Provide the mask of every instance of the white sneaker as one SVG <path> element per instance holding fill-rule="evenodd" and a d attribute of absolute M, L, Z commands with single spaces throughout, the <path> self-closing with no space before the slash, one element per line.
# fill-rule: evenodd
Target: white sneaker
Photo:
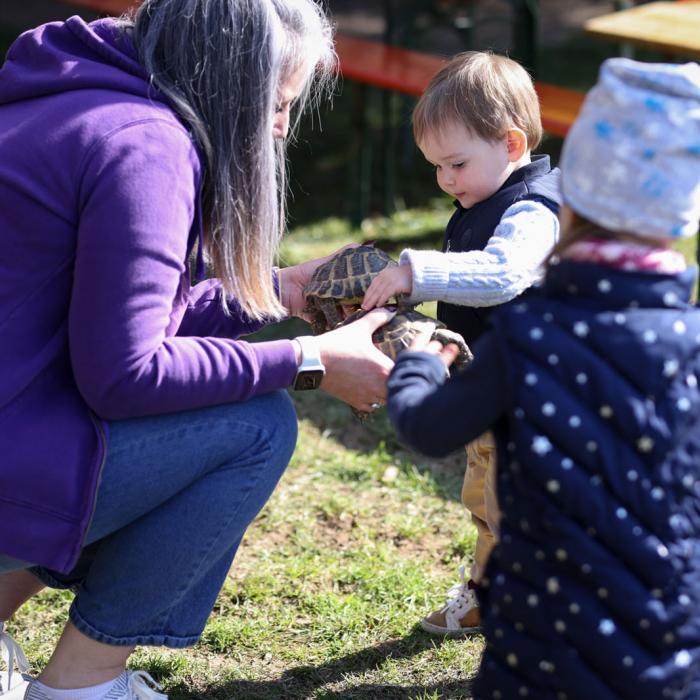
<path fill-rule="evenodd" d="M 439 610 L 433 612 L 421 620 L 421 627 L 431 634 L 453 637 L 459 637 L 480 632 L 480 612 L 476 592 L 476 584 L 472 581 L 465 580 L 464 565 L 459 568 L 460 582 L 449 591 L 447 603 Z"/>
<path fill-rule="evenodd" d="M 0 697 L 3 700 L 24 700 L 27 692 L 33 679 L 29 676 L 24 675 L 14 674 L 13 678 L 17 677 L 17 682 L 13 681 L 12 688 L 4 692 L 0 692 Z"/>
<path fill-rule="evenodd" d="M 168 700 L 167 695 L 156 691 L 162 690 L 161 686 L 145 671 L 137 670 L 139 671 L 127 671 L 127 679 L 126 690 L 122 687 L 120 695 L 118 690 L 113 695 L 114 688 L 105 696 L 104 700 Z"/>
<path fill-rule="evenodd" d="M 19 688 L 26 688 L 28 684 L 27 679 L 21 674 L 25 674 L 29 669 L 29 664 L 23 651 L 19 645 L 8 633 L 4 631 L 4 625 L 0 624 L 0 655 L 5 665 L 6 671 L 0 673 L 0 696 L 5 700 L 9 700 L 10 697 L 22 697 L 22 695 L 9 695 L 9 691 L 13 691 Z M 20 674 L 15 672 L 15 666 L 19 670 Z"/>
<path fill-rule="evenodd" d="M 168 700 L 167 695 L 158 692 L 153 688 L 162 689 L 146 671 L 127 671 L 116 679 L 111 689 L 104 695 L 102 700 Z M 26 694 L 27 700 L 50 700 L 45 692 L 31 681 L 35 680 L 26 676 L 28 682 L 22 694 L 14 694 L 12 690 L 7 700 L 24 700 Z M 2 700 L 6 700 L 3 694 Z"/>

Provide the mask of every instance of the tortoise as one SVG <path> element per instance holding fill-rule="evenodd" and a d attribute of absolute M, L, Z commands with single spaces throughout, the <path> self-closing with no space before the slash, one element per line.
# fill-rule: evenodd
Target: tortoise
<path fill-rule="evenodd" d="M 454 363 L 457 367 L 468 364 L 473 358 L 472 353 L 461 335 L 446 328 L 442 322 L 418 312 L 410 306 L 403 307 L 399 306 L 397 312 L 391 320 L 374 331 L 372 338 L 373 343 L 386 355 L 395 360 L 399 353 L 408 348 L 416 337 L 420 334 L 432 330 L 431 340 L 436 340 L 444 346 L 452 342 L 460 349 Z M 349 324 L 365 315 L 366 311 L 360 309 L 347 317 L 341 325 Z M 352 413 L 361 420 L 365 420 L 370 414 L 351 407 Z"/>
<path fill-rule="evenodd" d="M 383 251 L 369 244 L 366 244 L 344 250 L 316 269 L 304 291 L 306 303 L 306 311 L 310 316 L 310 322 L 313 334 L 319 334 L 332 329 L 344 321 L 345 316 L 342 306 L 359 306 L 373 278 L 384 268 L 398 265 L 393 259 Z"/>
<path fill-rule="evenodd" d="M 452 342 L 460 349 L 454 364 L 458 367 L 466 364 L 473 359 L 472 353 L 461 335 L 446 328 L 442 322 L 427 316 L 409 307 L 403 309 L 399 307 L 395 316 L 388 322 L 375 331 L 372 336 L 373 343 L 385 354 L 395 360 L 399 353 L 410 346 L 416 336 L 433 328 L 430 340 L 436 340 L 444 346 Z M 359 318 L 359 314 L 354 314 L 347 318 L 348 323 L 354 315 Z"/>

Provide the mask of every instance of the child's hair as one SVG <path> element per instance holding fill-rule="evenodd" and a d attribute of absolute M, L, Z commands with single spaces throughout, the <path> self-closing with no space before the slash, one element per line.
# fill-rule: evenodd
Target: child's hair
<path fill-rule="evenodd" d="M 490 52 L 467 51 L 456 55 L 435 75 L 416 105 L 412 119 L 414 138 L 419 145 L 427 134 L 438 132 L 445 127 L 455 123 L 463 125 L 477 136 L 491 142 L 501 140 L 512 127 L 520 128 L 526 135 L 529 150 L 533 150 L 541 143 L 542 131 L 539 101 L 531 78 L 522 66 L 510 58 Z"/>
<path fill-rule="evenodd" d="M 552 249 L 545 262 L 546 267 L 556 264 L 569 248 L 578 242 L 590 240 L 624 241 L 664 247 L 671 243 L 661 238 L 641 237 L 637 233 L 609 229 L 583 216 L 572 209 L 568 209 L 570 213 L 566 224 L 562 226 L 558 242 Z"/>
<path fill-rule="evenodd" d="M 566 226 L 562 226 L 559 239 L 547 258 L 546 265 L 548 266 L 556 262 L 569 247 L 580 241 L 588 240 L 593 238 L 597 239 L 614 240 L 627 238 L 631 238 L 631 235 L 606 229 L 582 216 L 573 210 L 570 210 L 570 217 Z"/>

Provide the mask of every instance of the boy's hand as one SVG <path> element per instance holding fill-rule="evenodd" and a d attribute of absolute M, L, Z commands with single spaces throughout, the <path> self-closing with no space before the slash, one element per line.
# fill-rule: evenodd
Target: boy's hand
<path fill-rule="evenodd" d="M 459 349 L 457 345 L 453 343 L 448 343 L 444 345 L 440 342 L 436 340 L 431 340 L 432 332 L 427 332 L 418 335 L 409 347 L 410 351 L 425 352 L 433 355 L 437 355 L 445 365 L 446 369 L 450 367 L 459 354 Z"/>
<path fill-rule="evenodd" d="M 363 310 L 367 311 L 373 308 L 384 306 L 391 298 L 401 294 L 410 294 L 412 290 L 412 270 L 410 265 L 398 265 L 398 266 L 386 268 L 379 273 L 371 283 L 364 296 L 363 301 L 361 306 Z"/>

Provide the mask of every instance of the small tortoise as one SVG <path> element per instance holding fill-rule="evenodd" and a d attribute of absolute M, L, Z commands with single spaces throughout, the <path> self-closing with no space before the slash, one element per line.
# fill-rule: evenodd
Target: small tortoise
<path fill-rule="evenodd" d="M 456 367 L 467 364 L 473 359 L 473 355 L 461 335 L 446 328 L 442 322 L 416 311 L 412 308 L 399 306 L 394 317 L 388 322 L 373 332 L 372 339 L 373 343 L 386 355 L 395 360 L 399 353 L 408 348 L 419 334 L 431 331 L 431 340 L 436 340 L 444 346 L 452 342 L 460 349 L 454 363 Z M 347 317 L 342 325 L 348 324 L 364 316 L 367 312 L 360 310 Z M 368 417 L 368 413 L 351 408 L 352 412 L 362 421 Z"/>
<path fill-rule="evenodd" d="M 410 346 L 416 336 L 432 329 L 431 340 L 436 340 L 444 346 L 452 342 L 460 349 L 454 364 L 458 367 L 468 363 L 473 359 L 473 355 L 461 335 L 455 332 L 448 330 L 442 322 L 409 308 L 403 309 L 399 308 L 395 316 L 387 323 L 375 331 L 372 336 L 373 343 L 385 354 L 395 360 L 399 353 Z M 348 322 L 353 317 L 348 317 Z"/>
<path fill-rule="evenodd" d="M 341 306 L 355 306 L 360 304 L 373 278 L 386 267 L 398 265 L 385 252 L 371 245 L 364 245 L 344 250 L 327 262 L 318 267 L 304 290 L 307 311 L 311 316 L 310 323 L 314 334 L 319 334 L 334 328 L 344 320 L 345 315 Z"/>

